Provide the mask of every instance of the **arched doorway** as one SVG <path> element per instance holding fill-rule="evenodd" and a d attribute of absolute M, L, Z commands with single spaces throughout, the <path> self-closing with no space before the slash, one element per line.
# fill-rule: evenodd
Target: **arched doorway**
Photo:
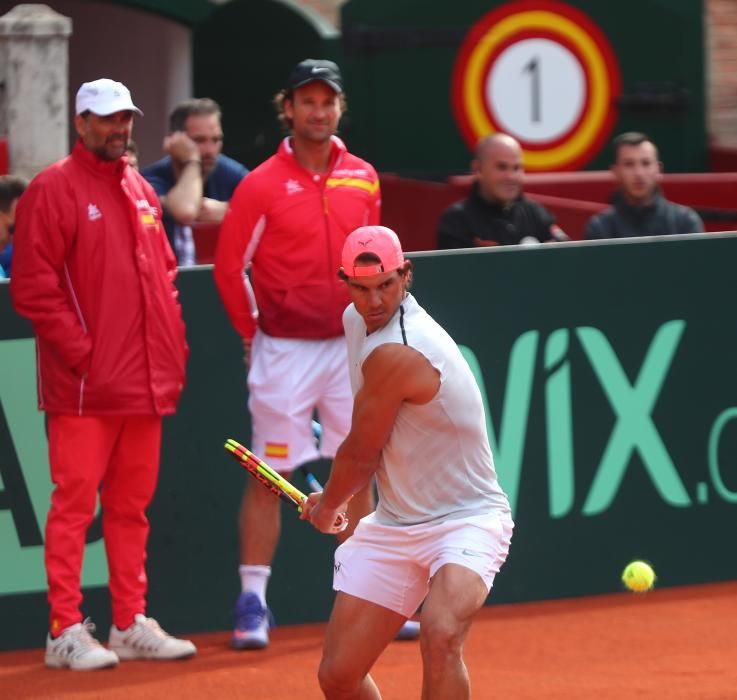
<path fill-rule="evenodd" d="M 296 11 L 289 4 L 272 0 L 235 0 L 220 7 L 193 28 L 193 65 L 194 93 L 198 96 L 208 96 L 218 101 L 223 109 L 223 124 L 226 137 L 226 149 L 230 155 L 252 168 L 273 153 L 282 135 L 276 120 L 272 98 L 284 85 L 290 71 L 297 62 L 308 57 L 328 57 L 333 54 L 337 33 L 305 13 Z"/>

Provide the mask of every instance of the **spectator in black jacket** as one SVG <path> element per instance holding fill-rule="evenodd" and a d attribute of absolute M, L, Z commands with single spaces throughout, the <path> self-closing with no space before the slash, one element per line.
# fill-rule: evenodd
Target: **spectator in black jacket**
<path fill-rule="evenodd" d="M 585 229 L 585 239 L 601 239 L 704 232 L 703 220 L 691 208 L 667 201 L 659 188 L 663 164 L 659 161 L 657 148 L 647 135 L 637 132 L 626 132 L 614 139 L 614 164 L 610 167 L 620 185 L 612 200 L 612 206 L 591 218 Z"/>
<path fill-rule="evenodd" d="M 516 244 L 529 244 L 568 239 L 566 235 L 555 223 L 554 217 L 541 205 L 526 199 L 522 193 L 524 171 L 520 144 L 513 137 L 498 133 L 480 140 L 471 166 L 475 181 L 468 198 L 452 205 L 441 215 L 438 228 L 438 248 L 443 249 L 481 247 Z"/>

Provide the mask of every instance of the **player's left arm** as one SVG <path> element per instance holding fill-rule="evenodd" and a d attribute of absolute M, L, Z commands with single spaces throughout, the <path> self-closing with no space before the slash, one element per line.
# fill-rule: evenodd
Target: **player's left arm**
<path fill-rule="evenodd" d="M 337 451 L 328 481 L 322 494 L 311 494 L 302 517 L 311 521 L 317 529 L 326 533 L 333 524 L 338 513 L 343 511 L 348 500 L 368 483 L 379 465 L 381 450 L 387 443 L 402 403 L 425 404 L 434 397 L 440 386 L 439 374 L 424 356 L 410 347 L 398 344 L 384 344 L 373 351 L 365 361 L 362 368 L 364 380 L 363 385 L 355 396 L 351 430 Z"/>

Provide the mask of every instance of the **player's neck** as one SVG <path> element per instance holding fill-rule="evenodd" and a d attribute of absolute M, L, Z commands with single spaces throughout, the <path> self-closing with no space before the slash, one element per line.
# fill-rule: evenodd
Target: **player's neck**
<path fill-rule="evenodd" d="M 310 171 L 316 173 L 325 173 L 330 169 L 332 157 L 332 150 L 331 141 L 317 142 L 304 139 L 297 136 L 293 136 L 292 141 L 292 145 L 296 160 L 301 166 Z"/>

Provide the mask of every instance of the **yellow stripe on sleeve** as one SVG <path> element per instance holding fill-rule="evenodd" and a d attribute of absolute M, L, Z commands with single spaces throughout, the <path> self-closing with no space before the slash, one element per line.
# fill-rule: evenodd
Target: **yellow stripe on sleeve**
<path fill-rule="evenodd" d="M 351 187 L 364 190 L 371 194 L 375 194 L 379 188 L 379 184 L 378 180 L 372 182 L 358 178 L 328 178 L 326 182 L 326 187 Z"/>

